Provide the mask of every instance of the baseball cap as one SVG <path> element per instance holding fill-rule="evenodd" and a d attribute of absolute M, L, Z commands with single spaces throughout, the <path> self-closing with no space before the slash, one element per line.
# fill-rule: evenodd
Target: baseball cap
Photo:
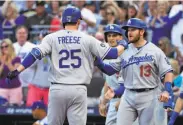
<path fill-rule="evenodd" d="M 45 1 L 39 0 L 37 1 L 36 2 L 36 6 L 44 6 L 45 5 Z"/>
<path fill-rule="evenodd" d="M 34 110 L 37 109 L 41 109 L 46 110 L 47 107 L 46 106 L 43 101 L 37 101 L 33 103 L 31 107 L 33 111 Z"/>

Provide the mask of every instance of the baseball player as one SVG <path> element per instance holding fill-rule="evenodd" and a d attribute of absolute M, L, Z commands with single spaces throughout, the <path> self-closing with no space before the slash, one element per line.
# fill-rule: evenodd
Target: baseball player
<path fill-rule="evenodd" d="M 157 103 L 157 99 L 158 87 L 161 82 L 159 81 L 162 80 L 163 81 L 165 90 L 160 95 L 159 100 L 164 103 L 164 107 L 167 108 L 172 106 L 172 100 L 171 96 L 173 95 L 172 88 L 172 78 L 173 80 L 172 68 L 168 60 L 163 52 L 157 47 L 153 43 L 147 42 L 144 38 L 145 32 L 147 28 L 146 24 L 141 20 L 136 18 L 132 18 L 128 20 L 127 24 L 128 25 L 121 27 L 127 31 L 128 39 L 130 43 L 128 48 L 124 52 L 118 59 L 118 61 L 113 63 L 108 64 L 104 64 L 101 60 L 97 58 L 98 67 L 106 74 L 111 75 L 122 70 L 122 76 L 124 80 L 125 91 L 121 100 L 117 115 L 117 125 L 130 125 L 138 118 L 140 125 L 155 125 L 154 120 L 155 104 Z"/>
<path fill-rule="evenodd" d="M 40 101 L 36 101 L 32 104 L 31 109 L 32 107 L 32 114 L 33 118 L 38 119 L 37 121 L 32 124 L 35 125 L 48 125 L 47 114 L 47 108 L 43 101 L 42 101 L 38 100 Z"/>
<path fill-rule="evenodd" d="M 82 19 L 80 10 L 75 7 L 69 6 L 63 11 L 62 16 L 62 21 L 64 29 L 50 34 L 44 37 L 41 43 L 37 48 L 33 48 L 31 52 L 17 69 L 9 73 L 7 77 L 7 83 L 11 84 L 11 79 L 15 78 L 18 74 L 31 65 L 37 60 L 35 59 L 40 59 L 47 55 L 50 55 L 52 64 L 49 76 L 49 80 L 51 84 L 49 92 L 48 115 L 48 125 L 63 125 L 66 115 L 70 125 L 86 125 L 87 111 L 87 90 L 86 85 L 90 83 L 92 77 L 92 73 L 94 68 L 94 58 L 99 57 L 102 59 L 114 59 L 121 55 L 128 46 L 127 41 L 123 40 L 119 41 L 117 47 L 112 48 L 107 44 L 99 41 L 93 37 L 79 31 L 78 32 L 78 27 Z"/>
<path fill-rule="evenodd" d="M 117 113 L 116 109 L 115 108 L 116 103 L 120 100 L 120 95 L 118 96 L 114 96 L 114 98 L 110 100 L 108 110 L 107 112 L 107 103 L 109 101 L 105 99 L 105 96 L 100 96 L 102 97 L 99 106 L 99 111 L 102 116 L 106 116 L 106 111 L 107 113 L 106 120 L 106 125 L 116 125 Z M 125 31 L 121 29 L 121 27 L 115 24 L 109 24 L 104 28 L 104 32 L 105 40 L 111 47 L 116 47 L 117 45 L 117 41 L 122 40 L 125 35 Z M 106 82 L 104 86 L 104 95 L 106 94 L 106 90 L 107 92 L 109 87 L 110 88 L 114 90 L 118 89 L 120 86 L 120 84 L 118 84 L 118 74 L 113 74 L 115 75 L 109 76 L 104 74 L 104 79 L 105 77 Z M 114 62 L 114 60 L 104 60 L 105 63 Z M 124 90 L 124 85 L 123 88 Z"/>

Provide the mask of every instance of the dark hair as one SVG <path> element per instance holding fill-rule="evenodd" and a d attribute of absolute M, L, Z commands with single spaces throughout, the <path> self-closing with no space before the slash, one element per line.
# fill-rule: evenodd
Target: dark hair
<path fill-rule="evenodd" d="M 76 22 L 66 22 L 68 23 L 63 23 L 63 24 L 64 29 L 66 25 L 76 25 L 78 23 Z"/>

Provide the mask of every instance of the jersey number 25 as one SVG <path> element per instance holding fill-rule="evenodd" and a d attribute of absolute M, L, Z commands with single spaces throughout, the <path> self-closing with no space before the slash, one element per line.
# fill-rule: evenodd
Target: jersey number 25
<path fill-rule="evenodd" d="M 66 55 L 60 59 L 59 62 L 59 68 L 70 68 L 70 66 L 74 68 L 79 68 L 81 65 L 81 58 L 80 57 L 75 55 L 76 53 L 80 53 L 82 51 L 80 49 L 68 50 L 64 49 L 62 50 L 58 53 L 62 55 L 62 54 Z M 64 59 L 65 60 L 68 60 L 70 58 L 72 60 L 77 60 L 77 63 L 63 64 Z"/>

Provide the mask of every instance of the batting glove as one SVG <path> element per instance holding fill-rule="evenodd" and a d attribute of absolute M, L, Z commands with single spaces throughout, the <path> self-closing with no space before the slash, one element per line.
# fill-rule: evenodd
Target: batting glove
<path fill-rule="evenodd" d="M 14 71 L 9 72 L 6 79 L 6 83 L 10 84 L 10 81 L 19 75 L 20 71 L 19 73 L 18 70 L 14 70 Z"/>
<path fill-rule="evenodd" d="M 119 42 L 118 40 L 118 45 L 122 45 L 126 50 L 128 47 L 128 41 L 124 40 L 120 40 Z"/>

